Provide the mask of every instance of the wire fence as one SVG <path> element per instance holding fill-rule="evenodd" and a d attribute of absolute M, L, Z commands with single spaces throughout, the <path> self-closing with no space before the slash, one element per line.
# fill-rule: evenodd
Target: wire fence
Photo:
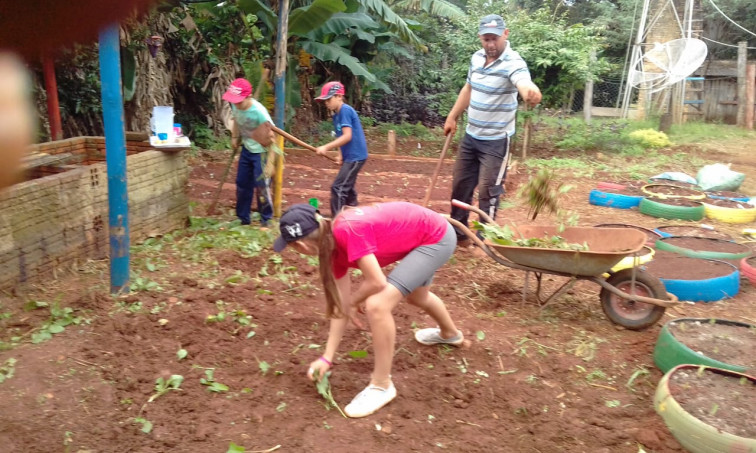
<path fill-rule="evenodd" d="M 593 90 L 592 107 L 621 108 L 622 94 L 624 85 L 618 81 L 604 81 L 595 83 Z M 585 94 L 584 90 L 576 90 L 568 109 L 574 112 L 582 111 L 585 100 Z"/>

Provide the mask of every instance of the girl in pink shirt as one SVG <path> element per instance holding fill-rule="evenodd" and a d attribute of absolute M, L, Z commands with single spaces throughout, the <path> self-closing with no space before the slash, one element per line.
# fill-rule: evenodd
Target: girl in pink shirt
<path fill-rule="evenodd" d="M 442 301 L 429 290 L 435 271 L 447 261 L 456 247 L 456 236 L 452 227 L 441 215 L 420 206 L 404 202 L 393 202 L 361 207 L 347 207 L 332 220 L 322 217 L 311 205 L 301 204 L 292 206 L 280 219 L 281 236 L 275 241 L 274 250 L 280 253 L 288 244 L 300 253 L 319 256 L 320 275 L 325 291 L 327 306 L 326 315 L 331 318 L 328 338 L 324 354 L 311 363 L 307 374 L 310 379 L 323 376 L 330 368 L 348 321 L 364 329 L 363 322 L 356 317 L 359 307 L 364 303 L 373 339 L 375 362 L 370 384 L 344 408 L 349 417 L 363 417 L 373 413 L 396 397 L 396 389 L 390 379 L 396 332 L 392 310 L 403 299 L 427 312 L 440 327 L 417 330 L 414 337 L 422 344 L 463 344 L 463 334 L 456 327 Z M 361 269 L 364 280 L 355 292 L 351 291 L 348 268 Z M 387 277 L 380 268 L 400 260 Z"/>

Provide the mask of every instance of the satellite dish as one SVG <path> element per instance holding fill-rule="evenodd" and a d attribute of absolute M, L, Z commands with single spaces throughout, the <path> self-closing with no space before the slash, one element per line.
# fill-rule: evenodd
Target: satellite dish
<path fill-rule="evenodd" d="M 629 83 L 633 86 L 655 92 L 684 79 L 694 72 L 704 61 L 707 55 L 707 46 L 703 41 L 695 38 L 680 38 L 663 43 L 655 43 L 653 48 L 642 55 L 635 58 L 629 74 Z"/>

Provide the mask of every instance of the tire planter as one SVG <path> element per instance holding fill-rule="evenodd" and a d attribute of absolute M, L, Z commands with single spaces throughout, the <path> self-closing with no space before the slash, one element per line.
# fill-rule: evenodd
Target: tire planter
<path fill-rule="evenodd" d="M 733 297 L 739 293 L 740 287 L 740 273 L 734 265 L 723 261 L 711 260 L 681 256 L 668 256 L 660 257 L 664 252 L 657 251 L 655 259 L 646 265 L 648 271 L 656 275 L 663 284 L 667 292 L 674 294 L 680 301 L 705 302 L 714 302 L 724 299 Z M 684 268 L 696 268 L 700 274 L 706 274 L 708 270 L 714 277 L 694 278 L 667 277 Z"/>
<path fill-rule="evenodd" d="M 696 189 L 683 187 L 678 185 L 666 184 L 649 184 L 642 187 L 641 191 L 651 198 L 665 199 L 678 198 L 694 200 L 702 200 L 706 198 L 706 194 L 702 191 Z"/>
<path fill-rule="evenodd" d="M 605 182 L 600 182 L 596 185 L 596 189 L 601 190 L 607 190 L 605 189 L 614 190 L 622 190 L 626 189 L 627 186 L 623 184 L 619 183 Z"/>
<path fill-rule="evenodd" d="M 628 256 L 622 259 L 621 261 L 611 268 L 611 272 L 618 272 L 624 269 L 630 269 L 641 265 L 647 263 L 652 260 L 655 254 L 655 250 L 650 247 L 646 245 L 639 253 L 639 256 Z"/>
<path fill-rule="evenodd" d="M 629 300 L 616 295 L 602 287 L 600 294 L 602 309 L 607 317 L 613 322 L 630 330 L 641 330 L 655 324 L 663 315 L 666 309 L 662 306 Z M 610 276 L 606 281 L 616 288 L 629 294 L 639 295 L 664 300 L 669 299 L 666 291 L 661 281 L 652 275 L 640 269 L 624 269 Z"/>
<path fill-rule="evenodd" d="M 700 186 L 688 182 L 669 179 L 655 178 L 649 178 L 648 181 L 651 184 L 659 184 L 672 185 L 697 190 L 701 190 Z"/>
<path fill-rule="evenodd" d="M 729 363 L 709 357 L 701 352 L 695 351 L 689 347 L 676 337 L 674 332 L 678 326 L 693 323 L 711 323 L 732 326 L 746 330 L 753 328 L 752 325 L 735 321 L 717 319 L 695 318 L 680 318 L 669 322 L 663 326 L 658 337 L 653 353 L 654 364 L 664 373 L 679 365 L 688 364 L 711 366 L 738 372 L 754 372 L 753 367 L 749 367 L 742 364 Z"/>
<path fill-rule="evenodd" d="M 658 239 L 655 246 L 658 250 L 668 251 L 693 258 L 740 261 L 741 259 L 752 255 L 753 250 L 746 245 L 720 239 L 701 237 L 692 237 L 675 236 Z"/>
<path fill-rule="evenodd" d="M 645 198 L 640 201 L 639 208 L 640 212 L 647 215 L 658 218 L 670 219 L 691 220 L 697 221 L 703 219 L 705 212 L 703 204 L 695 201 L 686 201 L 679 200 L 673 203 L 665 200 L 650 198 Z"/>
<path fill-rule="evenodd" d="M 719 204 L 703 202 L 706 217 L 712 219 L 727 223 L 739 224 L 753 222 L 756 218 L 756 207 L 746 203 L 729 200 L 714 200 L 720 202 Z M 731 204 L 731 206 L 720 205 L 723 203 Z"/>
<path fill-rule="evenodd" d="M 589 203 L 592 205 L 609 207 L 621 209 L 630 209 L 638 206 L 643 198 L 642 196 L 637 196 L 627 195 L 594 189 L 589 193 Z"/>
<path fill-rule="evenodd" d="M 715 199 L 722 199 L 743 202 L 749 202 L 750 198 L 746 195 L 741 193 L 736 192 L 722 191 L 718 191 L 714 192 L 705 192 L 708 198 Z"/>
<path fill-rule="evenodd" d="M 631 228 L 639 230 L 643 232 L 647 236 L 647 240 L 646 245 L 650 247 L 654 247 L 656 240 L 664 236 L 656 231 L 651 229 L 640 226 L 629 224 L 598 224 L 593 227 L 602 228 Z"/>
<path fill-rule="evenodd" d="M 652 230 L 662 237 L 681 236 L 688 236 L 712 238 L 732 241 L 732 238 L 729 234 L 719 231 L 692 225 L 665 225 L 654 228 L 656 229 Z"/>
<path fill-rule="evenodd" d="M 672 434 L 687 451 L 694 453 L 733 452 L 756 452 L 756 439 L 736 435 L 725 432 L 703 421 L 683 408 L 674 394 L 682 391 L 681 386 L 677 386 L 674 382 L 680 372 L 699 373 L 699 365 L 681 365 L 671 370 L 663 376 L 658 385 L 654 397 L 654 406 L 656 411 L 662 418 Z M 745 379 L 752 384 L 756 384 L 756 378 L 745 374 L 711 367 L 703 367 L 703 373 L 715 373 L 737 379 Z M 756 387 L 745 385 L 743 391 L 747 393 L 756 391 Z"/>
<path fill-rule="evenodd" d="M 747 278 L 751 285 L 756 286 L 756 255 L 751 257 L 743 258 L 740 263 L 741 274 Z"/>

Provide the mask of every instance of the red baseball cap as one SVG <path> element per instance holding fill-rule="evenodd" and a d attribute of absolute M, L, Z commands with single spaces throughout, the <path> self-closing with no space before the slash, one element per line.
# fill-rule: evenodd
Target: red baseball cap
<path fill-rule="evenodd" d="M 337 81 L 333 81 L 327 83 L 322 87 L 320 96 L 315 98 L 317 100 L 325 100 L 335 95 L 345 95 L 345 90 L 344 85 Z"/>
<path fill-rule="evenodd" d="M 236 78 L 231 84 L 227 90 L 221 98 L 232 103 L 237 103 L 241 102 L 252 94 L 252 86 L 250 82 L 245 79 L 241 78 Z"/>

